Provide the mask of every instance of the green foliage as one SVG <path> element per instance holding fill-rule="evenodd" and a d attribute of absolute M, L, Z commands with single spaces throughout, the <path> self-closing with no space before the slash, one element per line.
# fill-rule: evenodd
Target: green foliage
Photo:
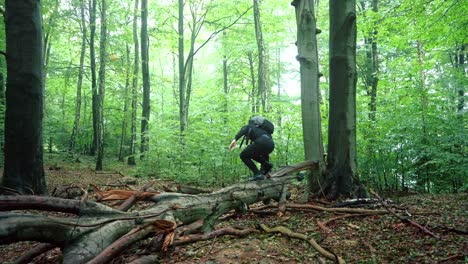
<path fill-rule="evenodd" d="M 457 48 L 466 43 L 466 15 L 468 6 L 459 1 L 419 1 L 400 0 L 396 1 L 379 1 L 379 12 L 373 12 L 368 5 L 358 13 L 358 58 L 359 80 L 357 90 L 357 133 L 358 161 L 361 179 L 369 186 L 384 191 L 403 191 L 409 189 L 426 192 L 459 192 L 467 190 L 467 169 L 466 107 L 461 112 L 457 111 L 460 89 L 467 86 L 466 70 L 455 67 L 454 55 Z M 217 35 L 198 51 L 194 61 L 192 97 L 190 101 L 188 130 L 182 136 L 179 129 L 177 43 L 177 1 L 150 1 L 149 12 L 151 102 L 150 149 L 142 161 L 136 153 L 135 175 L 171 179 L 183 182 L 204 185 L 225 185 L 246 179 L 248 171 L 238 157 L 240 150 L 228 151 L 227 146 L 238 130 L 252 114 L 249 95 L 252 90 L 252 76 L 247 53 L 252 53 L 256 81 L 257 50 L 251 1 L 196 1 L 204 4 L 198 15 L 206 11 L 206 20 L 195 43 L 196 49 L 202 46 L 212 33 L 233 21 L 242 13 L 249 10 L 235 25 Z M 300 99 L 288 94 L 298 94 L 298 63 L 295 59 L 296 24 L 294 10 L 288 1 L 261 1 L 261 22 L 268 55 L 271 111 L 263 113 L 277 125 L 274 136 L 276 147 L 271 158 L 276 167 L 303 161 L 304 157 L 301 122 Z M 44 144 L 47 151 L 67 151 L 73 124 L 81 38 L 79 1 L 49 1 L 42 1 L 45 30 L 49 31 L 50 55 L 46 69 L 44 135 Z M 132 35 L 133 1 L 118 1 L 109 2 L 108 29 L 110 33 L 108 50 L 109 54 L 104 112 L 105 124 L 105 168 L 114 168 L 119 153 L 123 118 L 128 121 L 122 149 L 128 159 L 130 139 L 130 104 L 127 113 L 123 112 L 125 101 L 130 102 L 130 93 L 125 94 L 128 67 L 133 67 L 133 40 Z M 327 144 L 328 110 L 328 1 L 320 1 L 316 8 L 317 24 L 322 32 L 318 37 L 321 78 L 320 88 L 322 92 L 321 104 L 324 144 Z M 376 121 L 369 120 L 369 96 L 362 78 L 367 55 L 364 41 L 375 29 L 379 62 Z M 80 126 L 75 154 L 87 154 L 92 140 L 91 90 L 89 68 L 89 50 L 85 58 L 85 77 L 83 82 Z M 228 81 L 228 93 L 223 92 L 223 59 L 227 61 Z M 190 15 L 187 8 L 185 31 L 186 49 L 189 49 Z M 4 60 L 0 55 L 1 72 L 6 75 Z M 0 50 L 5 51 L 5 38 L 0 38 Z M 4 24 L 0 23 L 0 34 L 4 37 Z M 141 102 L 141 92 L 138 88 L 138 101 Z M 142 115 L 139 102 L 137 116 Z M 186 9 L 194 0 L 187 0 Z M 138 132 L 141 119 L 137 119 Z M 127 45 L 130 51 L 127 59 Z"/>

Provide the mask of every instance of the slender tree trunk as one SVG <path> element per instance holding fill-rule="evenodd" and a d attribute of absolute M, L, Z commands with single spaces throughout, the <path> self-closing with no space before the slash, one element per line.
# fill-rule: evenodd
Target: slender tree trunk
<path fill-rule="evenodd" d="M 134 53 L 133 73 L 132 86 L 132 100 L 131 105 L 132 109 L 131 116 L 131 130 L 130 151 L 130 155 L 128 159 L 128 165 L 136 165 L 135 157 L 136 153 L 136 122 L 137 108 L 138 86 L 139 59 L 139 44 L 137 27 L 138 21 L 138 5 L 139 1 L 135 0 L 134 10 L 133 29 Z"/>
<path fill-rule="evenodd" d="M 321 167 L 323 167 L 323 147 L 321 127 L 320 101 L 318 56 L 316 34 L 316 19 L 314 13 L 314 5 L 313 0 L 296 0 L 291 3 L 295 8 L 296 12 L 297 34 L 298 60 L 300 64 L 301 88 L 301 97 L 303 137 L 305 153 L 305 159 L 319 162 L 319 169 L 313 171 L 309 174 L 308 181 L 308 187 L 304 198 L 308 197 L 309 192 L 317 191 L 317 180 L 319 180 L 321 173 Z"/>
<path fill-rule="evenodd" d="M 58 13 L 59 6 L 60 4 L 58 0 L 55 0 L 54 7 L 53 5 L 53 10 L 48 20 L 43 23 L 43 27 L 45 32 L 44 36 L 43 53 L 44 59 L 43 57 L 44 67 L 44 73 L 47 72 L 47 66 L 49 62 L 51 44 L 50 43 L 50 37 L 55 26 L 55 21 L 57 17 Z M 44 80 L 45 82 L 45 77 Z"/>
<path fill-rule="evenodd" d="M 280 100 L 281 96 L 281 49 L 279 46 L 277 49 L 277 72 L 276 76 L 277 86 L 277 92 L 276 97 L 277 95 L 277 100 Z M 282 127 L 282 116 L 283 112 L 281 108 L 279 108 L 278 111 L 278 118 L 277 125 L 278 127 Z M 281 131 L 280 129 L 278 134 L 282 135 L 281 134 Z"/>
<path fill-rule="evenodd" d="M 188 127 L 189 106 L 190 104 L 193 80 L 193 70 L 194 56 L 196 36 L 199 31 L 194 29 L 191 34 L 190 41 L 190 47 L 185 63 L 185 80 L 186 78 L 185 85 L 185 100 L 184 111 L 185 117 L 183 118 L 185 121 L 185 131 Z M 192 10 L 192 19 L 193 27 L 196 28 L 197 20 L 196 14 Z"/>
<path fill-rule="evenodd" d="M 3 73 L 6 66 L 6 58 L 4 61 L 5 55 L 4 53 L 0 54 L 0 150 L 4 150 L 4 141 L 5 129 L 4 131 L 5 125 L 5 81 Z M 0 166 L 3 166 L 4 162 L 4 151 L 0 151 Z"/>
<path fill-rule="evenodd" d="M 456 56 L 455 61 L 455 66 L 462 75 L 461 77 L 464 81 L 465 79 L 465 70 L 466 50 L 465 52 L 466 45 L 461 45 L 461 46 L 457 48 Z M 457 89 L 458 89 L 457 93 L 458 97 L 457 110 L 458 113 L 462 113 L 465 106 L 465 86 L 464 82 L 458 83 L 457 81 Z M 462 114 L 459 114 L 460 118 L 464 118 Z"/>
<path fill-rule="evenodd" d="M 43 144 L 42 131 L 44 84 L 43 79 L 43 39 L 40 0 L 28 1 L 6 0 L 5 5 L 6 46 L 7 62 L 7 80 L 5 126 L 5 162 L 2 186 L 16 190 L 21 193 L 47 194 L 47 190 L 43 166 Z"/>
<path fill-rule="evenodd" d="M 106 63 L 107 53 L 106 49 L 107 43 L 107 7 L 106 0 L 101 0 L 101 17 L 100 40 L 100 61 L 99 76 L 98 99 L 98 105 L 97 109 L 98 113 L 98 122 L 97 126 L 98 130 L 97 151 L 96 170 L 103 170 L 104 146 L 104 103 L 106 80 Z"/>
<path fill-rule="evenodd" d="M 184 0 L 178 0 L 178 33 L 179 37 L 178 42 L 178 54 L 179 58 L 178 62 L 179 66 L 179 108 L 180 130 L 183 133 L 186 129 L 187 125 L 186 112 L 185 114 L 186 109 L 185 107 L 186 103 L 185 92 L 186 79 L 185 72 L 184 44 L 184 16 L 183 18 L 184 10 Z"/>
<path fill-rule="evenodd" d="M 426 75 L 423 69 L 424 65 L 424 60 L 423 47 L 421 41 L 417 39 L 416 44 L 417 52 L 419 68 L 419 77 L 418 86 L 420 89 L 420 98 L 422 129 L 422 143 L 425 144 L 428 142 L 427 125 L 427 112 L 428 104 L 426 84 Z"/>
<path fill-rule="evenodd" d="M 260 104 L 262 107 L 262 111 L 265 112 L 266 108 L 267 92 L 268 86 L 267 65 L 265 51 L 265 47 L 260 20 L 260 15 L 259 0 L 253 0 L 255 29 L 257 46 L 258 48 L 258 90 L 258 100 L 260 100 Z"/>
<path fill-rule="evenodd" d="M 223 57 L 223 90 L 224 94 L 223 113 L 225 114 L 223 117 L 225 125 L 227 122 L 227 115 L 226 115 L 228 112 L 228 97 L 229 93 L 228 80 L 228 71 L 227 58 L 225 54 Z"/>
<path fill-rule="evenodd" d="M 378 53 L 377 42 L 377 30 L 374 28 L 372 32 L 372 36 L 365 36 L 365 43 L 367 44 L 366 55 L 367 62 L 366 63 L 366 78 L 367 94 L 370 98 L 369 107 L 369 120 L 376 122 L 376 113 L 377 109 L 376 105 L 377 89 L 379 79 L 378 75 L 379 69 Z M 378 0 L 372 0 L 371 7 L 373 12 L 378 13 Z"/>
<path fill-rule="evenodd" d="M 253 114 L 258 112 L 258 107 L 256 98 L 256 91 L 257 89 L 255 79 L 254 64 L 252 52 L 248 52 L 247 54 L 248 56 L 250 73 L 251 81 L 251 91 L 249 94 L 250 100 L 251 98 L 252 107 L 251 109 Z"/>
<path fill-rule="evenodd" d="M 328 139 L 329 139 L 327 162 L 328 176 L 325 185 L 324 193 L 332 197 L 343 196 L 351 196 L 355 194 L 362 195 L 362 193 L 355 193 L 363 189 L 356 190 L 360 185 L 357 170 L 356 137 L 356 23 L 355 0 L 339 0 L 330 2 L 330 103 Z"/>
<path fill-rule="evenodd" d="M 127 43 L 126 50 L 126 75 L 125 82 L 124 95 L 124 99 L 123 97 L 124 102 L 122 118 L 122 128 L 120 144 L 119 153 L 119 161 L 124 161 L 125 152 L 124 150 L 126 143 L 127 137 L 127 133 L 128 113 L 127 115 L 128 109 L 128 96 L 130 85 L 131 64 L 130 53 L 130 48 L 128 44 Z"/>
<path fill-rule="evenodd" d="M 86 40 L 87 32 L 84 6 L 85 4 L 83 0 L 81 0 L 80 3 L 81 20 L 82 36 L 82 42 L 80 56 L 80 62 L 78 76 L 76 95 L 75 104 L 75 117 L 70 140 L 69 145 L 69 151 L 73 151 L 75 147 L 79 128 L 81 111 L 81 96 L 83 77 L 84 62 L 86 49 Z"/>
<path fill-rule="evenodd" d="M 364 83 L 366 88 L 366 93 L 369 98 L 368 109 L 369 113 L 368 116 L 370 126 L 364 131 L 365 135 L 368 139 L 367 147 L 366 148 L 367 158 L 371 163 L 376 161 L 375 152 L 375 133 L 376 128 L 377 98 L 377 87 L 379 79 L 378 72 L 379 74 L 379 67 L 377 43 L 377 32 L 376 25 L 373 25 L 372 32 L 369 32 L 368 35 L 364 36 L 364 40 L 366 49 L 366 61 L 362 77 Z M 375 166 L 368 166 L 368 169 L 367 173 L 370 180 L 380 185 Z M 378 11 L 378 0 L 372 0 L 371 5 L 372 12 L 377 13 Z M 362 11 L 368 10 L 367 1 L 361 1 Z"/>
<path fill-rule="evenodd" d="M 89 4 L 90 24 L 89 26 L 90 30 L 90 39 L 89 43 L 90 47 L 90 64 L 91 78 L 92 100 L 92 117 L 93 131 L 92 142 L 90 148 L 90 155 L 94 156 L 96 152 L 98 135 L 98 126 L 97 128 L 98 120 L 98 113 L 97 109 L 98 101 L 98 93 L 96 71 L 96 66 L 95 43 L 96 19 L 96 12 L 97 0 L 90 0 Z"/>
<path fill-rule="evenodd" d="M 141 131 L 141 135 L 140 158 L 143 159 L 145 154 L 149 148 L 149 130 L 148 126 L 150 117 L 150 81 L 148 61 L 149 60 L 148 35 L 147 31 L 148 1 L 146 0 L 141 0 L 141 45 L 142 67 L 143 93 L 142 110 Z"/>

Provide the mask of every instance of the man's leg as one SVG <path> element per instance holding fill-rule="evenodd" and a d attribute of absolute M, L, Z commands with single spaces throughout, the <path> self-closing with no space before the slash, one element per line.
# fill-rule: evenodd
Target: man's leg
<path fill-rule="evenodd" d="M 252 160 L 253 158 L 257 156 L 256 154 L 257 151 L 255 147 L 255 144 L 250 144 L 240 153 L 240 157 L 241 159 L 244 163 L 252 172 L 254 176 L 259 174 L 260 173 L 257 167 Z"/>

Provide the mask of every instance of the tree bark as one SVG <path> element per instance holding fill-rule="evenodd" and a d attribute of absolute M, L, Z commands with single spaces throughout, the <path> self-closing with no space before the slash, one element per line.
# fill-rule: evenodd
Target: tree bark
<path fill-rule="evenodd" d="M 127 139 L 128 116 L 128 95 L 130 86 L 131 66 L 130 52 L 130 48 L 127 43 L 126 50 L 126 72 L 124 92 L 123 101 L 124 101 L 122 117 L 122 129 L 120 142 L 119 155 L 119 161 L 123 162 L 126 151 L 125 151 Z"/>
<path fill-rule="evenodd" d="M 377 41 L 377 26 L 374 22 L 370 31 L 365 34 L 364 39 L 366 54 L 366 60 L 361 74 L 363 82 L 364 83 L 367 95 L 369 97 L 368 110 L 369 127 L 363 130 L 364 131 L 364 135 L 369 141 L 366 148 L 366 154 L 370 160 L 375 160 L 375 133 L 372 133 L 376 130 L 377 102 L 377 90 L 379 78 L 378 74 L 379 72 L 378 50 Z M 367 177 L 377 185 L 380 185 L 375 167 L 371 166 L 367 172 Z M 374 14 L 378 12 L 378 0 L 372 0 L 370 8 Z M 362 10 L 367 13 L 369 8 L 366 1 L 361 1 Z"/>
<path fill-rule="evenodd" d="M 98 97 L 97 112 L 98 116 L 97 133 L 98 136 L 97 141 L 97 149 L 96 170 L 99 171 L 103 169 L 104 147 L 104 101 L 106 81 L 106 65 L 107 53 L 106 49 L 107 43 L 107 7 L 106 0 L 101 0 L 101 13 L 100 44 L 100 59 L 99 78 Z"/>
<path fill-rule="evenodd" d="M 0 130 L 3 135 L 4 135 L 5 115 L 4 116 L 5 110 L 5 81 L 4 74 L 3 74 L 5 67 L 6 63 L 6 59 L 5 55 L 7 55 L 1 51 L 0 58 L 0 113 L 4 113 L 0 115 Z M 4 149 L 4 138 L 0 138 L 0 149 Z M 4 152 L 0 150 L 0 160 L 2 161 L 2 165 L 3 165 L 4 159 Z"/>
<path fill-rule="evenodd" d="M 97 126 L 98 122 L 98 114 L 97 110 L 98 98 L 97 79 L 96 72 L 96 66 L 95 43 L 96 21 L 96 12 L 97 0 L 90 0 L 89 5 L 90 26 L 89 24 L 90 32 L 90 39 L 89 43 L 90 49 L 90 64 L 91 78 L 92 100 L 92 116 L 93 132 L 92 141 L 89 152 L 90 155 L 94 156 L 97 148 L 98 130 Z"/>
<path fill-rule="evenodd" d="M 249 94 L 249 98 L 250 98 L 252 104 L 251 108 L 252 114 L 254 114 L 258 112 L 258 105 L 256 93 L 257 87 L 255 80 L 254 65 L 253 56 L 252 52 L 248 52 L 247 55 L 248 55 L 250 74 L 251 90 Z"/>
<path fill-rule="evenodd" d="M 2 186 L 13 189 L 23 194 L 28 193 L 43 194 L 47 193 L 43 164 L 43 145 L 42 130 L 44 85 L 43 78 L 43 39 L 40 1 L 23 1 L 7 0 L 6 5 L 5 18 L 6 32 L 7 80 L 5 126 L 5 162 Z"/>
<path fill-rule="evenodd" d="M 78 76 L 76 95 L 75 104 L 75 116 L 71 136 L 69 144 L 69 151 L 73 151 L 75 147 L 79 128 L 81 112 L 81 95 L 83 79 L 83 75 L 84 63 L 86 48 L 86 41 L 87 31 L 84 6 L 85 5 L 83 0 L 80 1 L 80 6 L 81 20 L 82 42 L 80 56 L 80 60 Z"/>
<path fill-rule="evenodd" d="M 467 45 L 463 44 L 456 48 L 455 62 L 456 60 L 455 67 L 457 69 L 457 73 L 461 73 L 461 78 L 465 77 L 465 70 L 466 50 L 466 46 Z M 460 113 L 460 118 L 464 117 L 461 113 L 462 113 L 465 106 L 465 86 L 463 81 L 457 83 L 457 90 L 458 88 L 457 95 L 458 100 L 457 107 L 457 112 Z"/>
<path fill-rule="evenodd" d="M 150 81 L 148 61 L 149 61 L 149 53 L 148 40 L 149 40 L 147 31 L 148 1 L 146 0 L 141 0 L 141 45 L 142 69 L 143 91 L 142 109 L 141 132 L 140 159 L 143 159 L 145 154 L 149 149 L 149 136 L 148 134 L 149 130 L 148 126 L 150 117 Z"/>
<path fill-rule="evenodd" d="M 301 88 L 301 100 L 303 136 L 305 155 L 305 160 L 315 160 L 320 161 L 321 167 L 324 166 L 323 155 L 323 147 L 321 125 L 320 102 L 319 76 L 318 57 L 316 34 L 316 19 L 314 13 L 314 4 L 312 0 L 298 0 L 291 2 L 296 10 L 298 60 L 300 64 Z M 314 171 L 308 176 L 308 187 L 305 193 L 306 196 L 319 185 L 315 183 L 319 180 L 321 173 L 321 169 Z"/>
<path fill-rule="evenodd" d="M 178 43 L 178 63 L 179 69 L 178 67 L 179 77 L 179 111 L 180 131 L 183 132 L 186 130 L 187 124 L 187 116 L 185 112 L 186 110 L 185 106 L 186 104 L 185 92 L 186 92 L 185 86 L 186 84 L 185 67 L 184 48 L 184 0 L 178 0 L 178 36 L 179 34 Z"/>
<path fill-rule="evenodd" d="M 364 73 L 363 75 L 364 83 L 366 86 L 367 94 L 369 97 L 369 120 L 376 122 L 376 101 L 378 81 L 379 81 L 378 75 L 379 67 L 378 59 L 377 36 L 377 30 L 374 26 L 371 32 L 368 33 L 368 35 L 364 36 L 364 41 L 366 45 L 366 60 Z M 378 0 L 372 0 L 371 5 L 372 12 L 378 13 Z M 367 7 L 366 2 L 360 2 L 364 11 Z"/>
<path fill-rule="evenodd" d="M 136 120 L 137 108 L 138 86 L 139 59 L 139 44 L 137 28 L 138 18 L 138 5 L 139 1 L 135 0 L 134 10 L 133 27 L 134 54 L 133 73 L 132 86 L 131 117 L 131 128 L 130 151 L 130 155 L 128 159 L 128 165 L 136 165 L 135 157 L 136 153 Z"/>
<path fill-rule="evenodd" d="M 259 100 L 262 107 L 262 111 L 265 112 L 266 110 L 267 99 L 268 79 L 267 69 L 268 65 L 266 61 L 265 49 L 265 45 L 263 37 L 260 19 L 260 15 L 259 0 L 253 0 L 255 32 L 258 51 L 258 80 L 257 78 L 258 83 L 257 87 L 258 89 L 257 100 Z"/>
<path fill-rule="evenodd" d="M 328 176 L 326 180 L 324 193 L 332 197 L 343 196 L 353 196 L 359 184 L 357 170 L 356 137 L 356 23 L 355 0 L 339 0 L 330 2 L 330 100 L 329 121 L 328 140 L 329 138 L 327 162 Z"/>
<path fill-rule="evenodd" d="M 284 186 L 300 178 L 290 175 L 293 172 L 311 168 L 317 166 L 317 162 L 309 161 L 283 168 L 272 174 L 272 178 L 263 181 L 239 183 L 208 194 L 192 195 L 176 193 L 166 193 L 153 196 L 151 200 L 156 204 L 147 209 L 135 212 L 122 212 L 94 202 L 62 199 L 49 197 L 27 196 L 0 196 L 0 211 L 12 210 L 37 210 L 58 211 L 78 214 L 78 218 L 71 218 L 4 212 L 0 213 L 0 244 L 12 243 L 31 240 L 53 244 L 62 248 L 64 263 L 85 263 L 98 256 L 107 257 L 100 252 L 109 252 L 114 250 L 115 243 L 123 243 L 127 246 L 143 238 L 150 233 L 158 233 L 157 228 L 153 230 L 151 225 L 155 226 L 163 220 L 167 223 L 177 223 L 180 227 L 202 220 L 202 231 L 206 233 L 213 229 L 220 216 L 232 210 L 242 209 L 249 205 L 260 201 L 273 199 L 277 201 L 283 196 Z M 167 232 L 166 236 L 174 235 Z"/>
<path fill-rule="evenodd" d="M 455 57 L 455 68 L 457 69 L 457 73 L 461 74 L 461 78 L 464 78 L 465 74 L 464 70 L 465 68 L 466 52 L 466 46 L 467 45 L 463 44 L 458 47 L 457 46 Z M 457 107 L 457 111 L 458 113 L 462 113 L 465 106 L 465 86 L 463 81 L 461 82 L 457 82 L 457 90 L 458 88 L 457 95 L 458 100 Z M 460 118 L 464 117 L 460 114 Z"/>

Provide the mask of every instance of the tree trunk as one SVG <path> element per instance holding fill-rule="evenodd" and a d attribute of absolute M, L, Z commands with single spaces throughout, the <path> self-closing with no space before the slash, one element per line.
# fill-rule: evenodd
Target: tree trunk
<path fill-rule="evenodd" d="M 364 41 L 366 45 L 366 61 L 363 74 L 364 83 L 366 87 L 367 94 L 369 97 L 369 120 L 376 122 L 376 101 L 378 80 L 378 75 L 379 67 L 378 60 L 377 37 L 377 31 L 374 24 L 373 31 L 369 33 L 369 35 L 364 36 Z M 371 5 L 372 12 L 378 13 L 378 0 L 372 0 Z M 366 2 L 362 1 L 361 4 L 364 11 L 367 7 Z"/>
<path fill-rule="evenodd" d="M 149 59 L 148 36 L 147 30 L 148 2 L 147 0 L 141 0 L 141 46 L 142 68 L 143 92 L 142 110 L 141 131 L 141 139 L 140 154 L 140 158 L 143 159 L 145 154 L 149 148 L 149 137 L 148 133 L 149 131 L 148 126 L 150 115 L 150 87 L 149 68 L 148 63 Z"/>
<path fill-rule="evenodd" d="M 323 147 L 321 127 L 319 77 L 318 58 L 316 34 L 316 19 L 314 13 L 314 5 L 313 0 L 298 0 L 291 2 L 296 10 L 297 36 L 297 40 L 298 54 L 297 58 L 300 64 L 301 90 L 301 98 L 303 137 L 306 160 L 315 160 L 320 161 L 321 167 L 323 166 Z M 312 171 L 308 178 L 308 187 L 304 198 L 318 186 L 317 181 L 320 177 L 321 173 L 321 169 Z"/>
<path fill-rule="evenodd" d="M 356 23 L 355 0 L 330 1 L 330 103 L 328 140 L 329 138 L 327 162 L 328 176 L 326 180 L 324 193 L 332 197 L 343 196 L 353 196 L 359 184 L 357 169 L 356 144 L 356 29 Z"/>
<path fill-rule="evenodd" d="M 107 7 L 106 0 L 101 0 L 101 17 L 100 40 L 100 61 L 99 76 L 98 99 L 97 109 L 98 117 L 98 122 L 97 126 L 98 130 L 97 151 L 96 170 L 98 171 L 103 169 L 104 147 L 104 99 L 105 95 L 106 75 L 106 63 L 107 53 L 106 49 L 107 41 Z"/>
<path fill-rule="evenodd" d="M 4 131 L 5 119 L 5 80 L 3 72 L 4 72 L 4 68 L 6 67 L 6 58 L 4 61 L 5 55 L 2 50 L 2 52 L 0 55 L 0 135 L 5 135 Z M 0 165 L 3 166 L 4 162 L 4 151 L 0 151 Z M 0 136 L 0 150 L 5 148 L 4 147 L 4 136 Z"/>
<path fill-rule="evenodd" d="M 92 115 L 93 133 L 92 142 L 90 148 L 90 155 L 94 156 L 97 148 L 98 130 L 97 123 L 98 125 L 98 113 L 97 109 L 98 101 L 98 91 L 97 87 L 96 66 L 95 43 L 96 19 L 96 12 L 97 0 L 90 0 L 89 4 L 90 28 L 90 38 L 89 42 L 90 48 L 90 65 L 91 77 L 92 99 Z"/>
<path fill-rule="evenodd" d="M 83 79 L 84 60 L 85 56 L 86 46 L 87 38 L 86 40 L 87 32 L 85 14 L 84 5 L 85 5 L 83 0 L 81 0 L 80 3 L 82 36 L 82 42 L 80 56 L 80 60 L 78 76 L 76 95 L 75 104 L 75 116 L 70 140 L 69 147 L 69 151 L 73 151 L 75 147 L 79 128 L 81 112 L 81 94 Z"/>
<path fill-rule="evenodd" d="M 118 160 L 122 162 L 124 161 L 125 152 L 124 149 L 126 145 L 127 137 L 127 130 L 128 116 L 127 111 L 128 113 L 128 93 L 130 85 L 130 77 L 131 65 L 130 52 L 130 48 L 127 43 L 126 50 L 126 72 L 125 83 L 123 100 L 124 102 L 122 117 L 122 128 L 120 144 L 119 152 L 119 156 Z"/>
<path fill-rule="evenodd" d="M 131 106 L 132 110 L 131 115 L 131 128 L 130 151 L 130 155 L 128 159 L 128 165 L 136 165 L 135 157 L 136 153 L 136 121 L 137 107 L 138 85 L 139 59 L 139 44 L 137 27 L 138 21 L 138 5 L 139 1 L 135 0 L 134 10 L 133 29 L 134 53 L 133 75 L 132 86 L 132 99 Z"/>
<path fill-rule="evenodd" d="M 465 77 L 465 70 L 466 50 L 465 52 L 466 45 L 463 44 L 458 47 L 457 48 L 455 56 L 455 66 L 457 70 L 458 71 L 456 72 L 461 74 L 462 81 Z M 457 95 L 458 99 L 457 108 L 457 112 L 460 113 L 460 118 L 464 117 L 463 116 L 462 113 L 465 106 L 465 86 L 463 81 L 461 82 L 457 82 L 457 90 L 458 88 Z"/>
<path fill-rule="evenodd" d="M 40 1 L 25 1 L 7 0 L 5 12 L 6 38 L 7 70 L 6 110 L 5 117 L 5 158 L 4 173 L 2 181 L 2 186 L 15 190 L 21 193 L 47 194 L 43 164 L 43 144 L 42 131 L 44 84 L 43 79 L 43 39 Z"/>
<path fill-rule="evenodd" d="M 260 100 L 260 104 L 262 107 L 262 111 L 265 112 L 266 108 L 267 94 L 268 84 L 267 65 L 265 51 L 265 47 L 260 20 L 260 15 L 259 0 L 253 0 L 254 12 L 254 16 L 256 39 L 258 50 L 258 91 L 257 100 Z"/>
<path fill-rule="evenodd" d="M 377 89 L 379 78 L 378 74 L 379 70 L 378 52 L 377 45 L 377 31 L 376 26 L 378 25 L 373 24 L 371 31 L 364 35 L 364 39 L 366 54 L 366 59 L 361 76 L 366 89 L 366 93 L 369 98 L 368 109 L 369 127 L 363 130 L 364 131 L 364 135 L 369 141 L 366 147 L 366 154 L 369 161 L 376 161 L 375 140 L 376 121 L 377 107 Z M 369 179 L 376 184 L 380 184 L 375 166 L 368 166 L 367 177 Z M 373 13 L 378 13 L 378 0 L 372 0 L 370 7 Z M 363 11 L 369 8 L 366 1 L 361 1 L 361 6 Z"/>
<path fill-rule="evenodd" d="M 231 23 L 216 30 L 197 48 L 195 48 L 195 42 L 206 20 L 207 14 L 211 7 L 205 7 L 204 2 L 190 1 L 190 12 L 192 20 L 189 26 L 191 30 L 190 43 L 190 49 L 186 59 L 184 53 L 184 0 L 178 0 L 178 7 L 179 14 L 178 21 L 178 28 L 179 40 L 178 44 L 179 66 L 179 108 L 180 130 L 182 136 L 184 132 L 188 127 L 188 114 L 192 90 L 193 68 L 194 58 L 197 52 L 219 33 L 233 26 L 249 9 L 248 9 L 238 17 Z"/>
<path fill-rule="evenodd" d="M 44 38 L 43 46 L 44 52 L 43 50 L 44 73 L 48 72 L 47 71 L 47 67 L 49 63 L 50 51 L 51 46 L 50 41 L 50 37 L 53 30 L 55 26 L 55 22 L 58 15 L 58 13 L 60 2 L 56 0 L 53 6 L 53 10 L 47 21 L 44 21 L 43 26 L 43 31 L 45 31 Z M 44 77 L 44 81 L 45 83 L 45 79 Z"/>
<path fill-rule="evenodd" d="M 227 58 L 225 54 L 223 57 L 223 91 L 224 95 L 223 110 L 223 121 L 226 126 L 228 122 L 227 114 L 229 109 L 228 108 L 229 89 L 228 82 L 228 67 Z"/>
<path fill-rule="evenodd" d="M 251 110 L 253 115 L 254 114 L 258 112 L 257 98 L 256 93 L 257 88 L 255 80 L 254 65 L 253 57 L 252 52 L 248 52 L 247 54 L 248 56 L 251 81 L 251 91 L 249 94 L 249 95 L 252 105 Z"/>
<path fill-rule="evenodd" d="M 184 0 L 178 0 L 178 36 L 179 34 L 178 43 L 178 52 L 179 60 L 178 58 L 179 72 L 179 110 L 180 130 L 182 133 L 186 130 L 187 124 L 187 117 L 185 112 L 186 110 L 185 106 L 186 104 L 185 92 L 186 78 L 185 74 L 184 41 Z"/>
<path fill-rule="evenodd" d="M 314 161 L 309 161 L 283 168 L 272 175 L 271 179 L 258 182 L 246 182 L 233 185 L 209 194 L 192 195 L 176 193 L 162 193 L 149 198 L 156 204 L 147 209 L 128 213 L 116 210 L 94 202 L 35 196 L 0 196 L 0 211 L 13 210 L 29 210 L 33 209 L 71 213 L 79 215 L 79 218 L 70 218 L 18 213 L 3 213 L 0 219 L 0 244 L 14 243 L 20 241 L 39 241 L 53 244 L 62 248 L 64 263 L 84 263 L 91 260 L 100 253 L 111 251 L 117 243 L 139 231 L 143 231 L 143 235 L 138 235 L 131 241 L 125 240 L 126 248 L 132 243 L 142 239 L 148 234 L 158 232 L 151 227 L 164 220 L 168 223 L 182 227 L 201 220 L 203 223 L 201 229 L 205 233 L 213 229 L 220 216 L 232 210 L 244 211 L 248 205 L 258 202 L 273 199 L 277 201 L 284 196 L 285 186 L 299 178 L 295 176 L 289 176 L 292 172 L 309 169 L 318 165 Z"/>

